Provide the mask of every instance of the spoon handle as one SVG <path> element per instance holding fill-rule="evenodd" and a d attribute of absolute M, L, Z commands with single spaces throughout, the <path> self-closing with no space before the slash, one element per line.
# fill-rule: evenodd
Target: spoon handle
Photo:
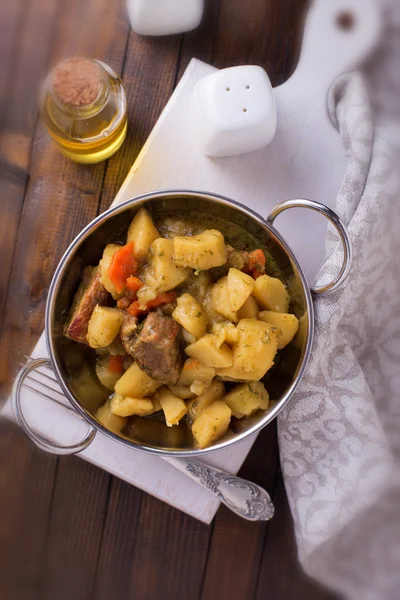
<path fill-rule="evenodd" d="M 223 471 L 209 465 L 189 459 L 181 458 L 173 458 L 167 457 L 165 460 L 184 473 L 193 480 L 213 494 L 224 504 L 231 510 L 242 518 L 252 521 L 267 521 L 272 518 L 274 511 L 274 506 L 268 493 L 261 487 L 251 482 Z"/>

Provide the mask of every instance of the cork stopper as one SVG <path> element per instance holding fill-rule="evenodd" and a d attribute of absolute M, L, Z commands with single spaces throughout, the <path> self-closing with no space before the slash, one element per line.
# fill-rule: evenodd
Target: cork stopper
<path fill-rule="evenodd" d="M 55 94 L 62 103 L 77 107 L 84 107 L 93 103 L 99 95 L 102 86 L 101 79 L 101 74 L 99 66 L 95 61 L 82 57 L 72 57 L 61 62 L 54 70 L 52 76 L 52 87 Z"/>

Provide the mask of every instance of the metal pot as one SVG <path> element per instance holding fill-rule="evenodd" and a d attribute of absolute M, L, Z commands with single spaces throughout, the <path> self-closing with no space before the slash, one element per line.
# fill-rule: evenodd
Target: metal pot
<path fill-rule="evenodd" d="M 203 455 L 231 446 L 254 434 L 271 422 L 289 401 L 300 381 L 306 368 L 312 348 L 314 317 L 311 293 L 320 294 L 338 289 L 348 275 L 351 266 L 352 254 L 349 236 L 344 226 L 336 214 L 324 205 L 304 199 L 286 201 L 276 206 L 266 220 L 250 209 L 232 200 L 217 195 L 192 191 L 161 191 L 140 196 L 112 208 L 97 218 L 82 231 L 66 251 L 55 273 L 50 287 L 46 309 L 46 338 L 50 359 L 37 359 L 27 364 L 18 375 L 14 385 L 12 398 L 15 415 L 27 434 L 35 444 L 46 451 L 58 454 L 70 454 L 77 453 L 87 448 L 99 431 L 121 443 L 139 450 L 167 457 L 179 457 Z M 183 427 L 168 428 L 161 421 L 135 418 L 128 435 L 118 435 L 103 427 L 94 416 L 95 410 L 108 396 L 97 382 L 94 372 L 92 351 L 84 346 L 67 340 L 63 335 L 63 326 L 84 267 L 98 263 L 106 244 L 123 239 L 133 215 L 142 206 L 147 206 L 154 215 L 189 211 L 197 211 L 225 218 L 255 235 L 270 250 L 291 293 L 294 313 L 301 319 L 301 327 L 295 340 L 283 350 L 281 359 L 267 385 L 272 400 L 267 411 L 257 413 L 248 419 L 235 422 L 231 433 L 210 448 L 200 450 L 193 447 L 190 437 L 185 436 Z M 276 217 L 285 210 L 301 207 L 311 209 L 325 216 L 336 228 L 343 244 L 344 258 L 342 267 L 335 280 L 328 285 L 310 290 L 301 267 L 285 241 L 273 226 Z M 33 370 L 44 365 L 50 366 L 71 405 L 89 424 L 90 430 L 84 440 L 75 445 L 64 447 L 47 440 L 31 429 L 23 414 L 20 396 L 25 377 Z"/>

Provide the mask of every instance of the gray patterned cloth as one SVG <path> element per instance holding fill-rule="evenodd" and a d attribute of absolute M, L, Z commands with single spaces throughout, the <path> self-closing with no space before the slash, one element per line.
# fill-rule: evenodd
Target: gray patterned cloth
<path fill-rule="evenodd" d="M 348 157 L 348 169 L 337 200 L 337 211 L 347 225 L 354 246 L 354 262 L 350 278 L 339 291 L 315 299 L 316 334 L 314 348 L 307 372 L 292 402 L 278 419 L 281 462 L 295 526 L 300 562 L 309 574 L 351 600 L 398 600 L 400 596 L 400 230 L 399 142 L 399 64 L 400 16 L 397 2 L 386 6 L 391 29 L 379 54 L 363 73 L 355 73 L 339 78 L 331 92 L 330 107 L 332 121 L 338 129 Z M 327 243 L 327 260 L 319 280 L 324 282 L 339 270 L 342 258 L 338 240 L 330 230 Z"/>

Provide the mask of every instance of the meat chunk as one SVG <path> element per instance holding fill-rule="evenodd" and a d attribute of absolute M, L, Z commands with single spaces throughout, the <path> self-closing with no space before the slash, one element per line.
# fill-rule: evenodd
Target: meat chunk
<path fill-rule="evenodd" d="M 165 316 L 156 312 L 151 312 L 131 340 L 125 347 L 138 363 L 141 369 L 145 371 L 150 377 L 164 384 L 175 383 L 179 377 L 182 359 L 178 336 L 180 329 L 179 325 L 169 316 Z"/>
<path fill-rule="evenodd" d="M 132 356 L 135 342 L 137 337 L 138 321 L 137 317 L 129 316 L 131 315 L 126 314 L 123 324 L 120 331 L 120 338 L 123 346 L 126 352 Z"/>
<path fill-rule="evenodd" d="M 100 281 L 100 274 L 99 267 L 87 267 L 84 272 L 83 279 L 75 296 L 68 320 L 65 326 L 64 333 L 68 338 L 81 343 L 88 344 L 86 337 L 88 330 L 88 324 L 96 305 L 107 306 L 111 304 L 111 297 Z"/>
<path fill-rule="evenodd" d="M 249 254 L 247 251 L 243 251 L 235 250 L 232 246 L 227 246 L 228 253 L 227 262 L 227 266 L 230 268 L 235 268 L 239 270 L 243 270 L 245 268 L 249 258 Z"/>

